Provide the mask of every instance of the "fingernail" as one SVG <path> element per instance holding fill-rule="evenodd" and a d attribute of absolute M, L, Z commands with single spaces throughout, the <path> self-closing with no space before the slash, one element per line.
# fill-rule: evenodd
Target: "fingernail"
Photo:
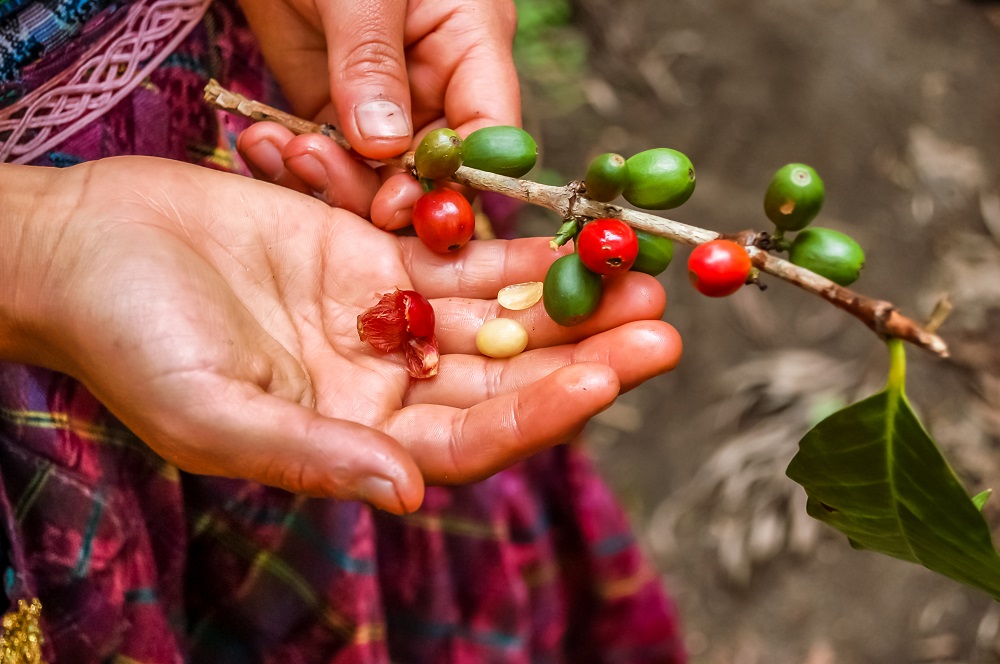
<path fill-rule="evenodd" d="M 401 514 L 405 512 L 402 502 L 393 483 L 385 478 L 377 477 L 368 477 L 361 482 L 360 489 L 363 500 L 370 503 L 379 508 L 397 514 Z"/>
<path fill-rule="evenodd" d="M 410 133 L 409 121 L 402 108 L 393 102 L 382 100 L 376 100 L 359 105 L 355 110 L 355 119 L 359 133 L 365 139 L 389 139 L 409 137 Z"/>
<path fill-rule="evenodd" d="M 284 165 L 281 152 L 274 144 L 266 140 L 262 140 L 244 150 L 247 156 L 259 173 L 265 178 L 271 181 L 276 181 L 282 174 L 284 170 Z"/>
<path fill-rule="evenodd" d="M 288 169 L 301 179 L 306 185 L 312 189 L 315 195 L 326 202 L 331 203 L 328 199 L 329 179 L 327 171 L 316 157 L 307 153 L 288 159 L 287 164 Z"/>

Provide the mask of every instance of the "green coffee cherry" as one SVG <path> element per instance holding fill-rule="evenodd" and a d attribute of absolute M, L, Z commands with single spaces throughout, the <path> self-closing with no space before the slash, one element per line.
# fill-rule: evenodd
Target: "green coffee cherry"
<path fill-rule="evenodd" d="M 626 200 L 637 207 L 647 209 L 670 209 L 685 203 L 694 191 L 696 179 L 695 171 L 691 162 L 684 153 L 668 148 L 654 148 L 634 155 L 627 160 L 629 183 L 622 194 Z"/>
<path fill-rule="evenodd" d="M 419 177 L 432 180 L 446 178 L 454 174 L 463 162 L 462 142 L 456 132 L 447 128 L 438 128 L 427 133 L 421 141 L 414 154 L 414 166 Z"/>
<path fill-rule="evenodd" d="M 641 272 L 655 276 L 661 274 L 669 265 L 673 257 L 674 247 L 672 240 L 637 229 L 633 228 L 638 240 L 639 251 L 631 270 Z"/>
<path fill-rule="evenodd" d="M 794 264 L 812 271 L 842 286 L 847 286 L 857 280 L 864 265 L 865 259 L 864 252 L 855 240 L 846 234 L 829 228 L 813 227 L 797 233 L 789 249 L 789 260 Z"/>
<path fill-rule="evenodd" d="M 595 311 L 600 301 L 602 289 L 602 280 L 601 276 L 587 269 L 575 252 L 559 258 L 551 265 L 544 280 L 543 289 L 543 304 L 548 315 L 558 324 L 564 326 L 572 326 L 583 322 Z"/>
<path fill-rule="evenodd" d="M 462 151 L 465 165 L 469 167 L 511 177 L 520 177 L 532 169 L 536 163 L 538 150 L 536 142 L 528 133 L 519 127 L 509 126 L 492 126 L 482 128 L 471 133 L 463 142 Z"/>
<path fill-rule="evenodd" d="M 814 169 L 807 165 L 799 163 L 792 163 L 784 166 L 775 173 L 767 189 L 764 200 L 764 207 L 766 215 L 780 231 L 797 231 L 806 227 L 818 214 L 824 201 L 824 184 Z"/>
<path fill-rule="evenodd" d="M 594 158 L 589 164 L 584 181 L 587 197 L 598 202 L 609 202 L 621 195 L 628 183 L 628 168 L 625 158 L 618 154 L 612 153 L 604 153 Z"/>

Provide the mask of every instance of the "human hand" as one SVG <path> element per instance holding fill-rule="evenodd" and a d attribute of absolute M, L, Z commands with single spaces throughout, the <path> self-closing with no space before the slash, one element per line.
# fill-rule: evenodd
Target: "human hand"
<path fill-rule="evenodd" d="M 412 146 L 411 140 L 438 126 L 450 126 L 463 137 L 484 125 L 520 125 L 520 91 L 510 49 L 517 20 L 511 0 L 424 0 L 416 3 L 397 0 L 242 0 L 242 5 L 267 60 L 297 115 L 337 125 L 357 152 L 373 160 L 397 155 Z M 409 224 L 409 209 L 422 192 L 417 181 L 382 168 L 379 174 L 322 135 L 296 136 L 274 123 L 256 123 L 239 137 L 239 151 L 258 177 L 317 196 L 328 203 L 370 218 L 377 226 L 391 230 Z"/>
<path fill-rule="evenodd" d="M 189 472 L 246 478 L 308 494 L 365 500 L 394 513 L 414 510 L 421 502 L 424 483 L 460 483 L 478 480 L 544 448 L 566 441 L 621 392 L 674 367 L 681 345 L 675 329 L 660 320 L 666 298 L 653 277 L 632 273 L 610 282 L 598 312 L 579 328 L 559 328 L 539 308 L 503 313 L 523 322 L 533 339 L 527 353 L 505 361 L 476 355 L 474 337 L 479 325 L 499 313 L 494 297 L 503 285 L 541 278 L 554 257 L 544 238 L 471 243 L 453 256 L 431 254 L 417 239 L 384 233 L 352 214 L 269 184 L 168 161 L 126 156 L 58 170 L 4 165 L 1 180 L 21 198 L 5 197 L 9 210 L 32 204 L 35 213 L 12 237 L 9 223 L 1 227 L 0 258 L 0 357 L 48 366 L 77 377 L 131 429 L 163 457 Z M 398 288 L 421 291 L 435 308 L 441 355 L 439 375 L 426 381 L 410 379 L 402 355 L 377 353 L 359 341 L 355 318 L 383 293 Z"/>

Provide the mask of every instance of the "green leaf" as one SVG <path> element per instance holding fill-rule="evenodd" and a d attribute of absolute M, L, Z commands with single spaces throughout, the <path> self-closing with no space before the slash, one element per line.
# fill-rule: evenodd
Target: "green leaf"
<path fill-rule="evenodd" d="M 891 356 L 890 377 L 885 390 L 825 418 L 800 441 L 800 449 L 787 468 L 787 475 L 807 490 L 807 513 L 844 533 L 853 545 L 919 564 L 962 583 L 984 590 L 1000 601 L 1000 557 L 993 545 L 990 530 L 980 511 L 985 496 L 970 497 L 940 451 L 911 408 L 904 393 L 905 356 L 901 340 L 889 341 Z"/>
<path fill-rule="evenodd" d="M 986 503 L 992 495 L 992 489 L 987 489 L 972 497 L 972 501 L 981 512 L 984 507 Z"/>

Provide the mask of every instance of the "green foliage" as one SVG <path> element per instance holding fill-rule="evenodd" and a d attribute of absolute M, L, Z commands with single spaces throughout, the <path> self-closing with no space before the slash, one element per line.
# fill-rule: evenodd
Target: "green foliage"
<path fill-rule="evenodd" d="M 517 0 L 518 26 L 514 46 L 514 58 L 523 83 L 544 102 L 547 109 L 556 114 L 565 113 L 583 103 L 583 97 L 579 82 L 586 70 L 587 50 L 585 38 L 571 25 L 572 11 L 568 0 Z"/>
<path fill-rule="evenodd" d="M 550 28 L 569 24 L 571 17 L 571 8 L 568 0 L 519 0 L 515 2 L 518 13 L 518 36 L 534 40 L 542 36 Z"/>
<path fill-rule="evenodd" d="M 935 443 L 912 410 L 904 393 L 905 356 L 901 340 L 890 341 L 891 373 L 885 390 L 824 419 L 801 440 L 799 451 L 786 471 L 789 477 L 804 487 L 808 496 L 807 513 L 844 533 L 854 547 L 872 550 L 907 561 L 914 562 L 967 585 L 981 589 L 1000 601 L 1000 556 L 994 548 L 989 527 L 979 510 L 989 494 L 971 499 Z"/>

